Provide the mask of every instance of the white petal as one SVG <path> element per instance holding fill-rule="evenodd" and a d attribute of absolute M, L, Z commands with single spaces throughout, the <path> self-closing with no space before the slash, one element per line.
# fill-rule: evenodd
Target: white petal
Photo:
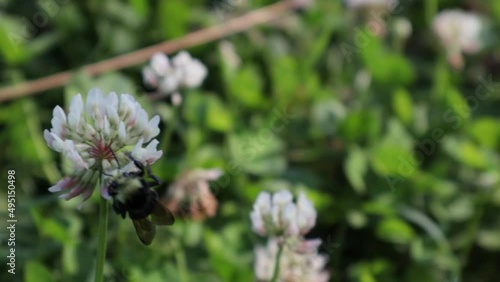
<path fill-rule="evenodd" d="M 185 51 L 181 51 L 172 59 L 172 63 L 175 68 L 181 68 L 185 67 L 185 65 L 190 63 L 192 59 L 191 55 L 187 52 Z"/>
<path fill-rule="evenodd" d="M 120 121 L 118 132 L 118 141 L 119 139 L 120 143 L 125 144 L 127 140 L 126 141 L 127 137 L 126 128 L 124 122 Z"/>
<path fill-rule="evenodd" d="M 159 126 L 160 118 L 158 115 L 155 115 L 149 122 L 144 132 L 144 136 L 145 142 L 149 142 L 152 138 L 156 137 L 160 132 Z"/>
<path fill-rule="evenodd" d="M 296 220 L 297 216 L 297 211 L 296 206 L 295 204 L 290 202 L 286 204 L 285 208 L 283 210 L 280 223 L 284 224 L 280 227 L 286 227 L 286 234 L 289 236 L 298 236 L 299 234 L 299 228 Z"/>
<path fill-rule="evenodd" d="M 180 75 L 176 75 L 181 73 L 177 72 L 172 72 L 172 73 L 166 76 L 162 77 L 162 78 L 159 82 L 159 91 L 162 93 L 168 94 L 173 92 L 177 90 L 179 86 L 181 77 Z"/>
<path fill-rule="evenodd" d="M 158 76 L 164 76 L 170 68 L 170 65 L 168 57 L 165 54 L 161 53 L 155 53 L 151 58 L 151 66 Z"/>
<path fill-rule="evenodd" d="M 80 94 L 77 94 L 72 98 L 68 115 L 68 124 L 70 128 L 76 131 L 78 130 L 80 121 L 82 120 L 83 102 L 82 98 Z"/>
<path fill-rule="evenodd" d="M 299 226 L 301 233 L 304 234 L 308 232 L 315 225 L 316 221 L 317 213 L 311 201 L 306 197 L 304 193 L 300 192 L 298 197 L 297 204 L 297 222 Z"/>
<path fill-rule="evenodd" d="M 56 106 L 53 111 L 53 117 L 51 121 L 53 132 L 61 137 L 63 137 L 64 128 L 66 124 L 66 115 L 61 107 L 57 106 Z"/>
<path fill-rule="evenodd" d="M 183 86 L 191 88 L 199 87 L 207 75 L 208 72 L 206 67 L 201 62 L 197 60 L 193 60 L 190 64 L 186 65 L 185 69 L 185 73 L 183 78 L 181 82 Z"/>
<path fill-rule="evenodd" d="M 281 190 L 273 195 L 272 202 L 273 200 L 273 204 L 278 205 L 284 205 L 290 202 L 292 202 L 293 198 L 293 196 L 290 191 L 286 190 Z"/>
<path fill-rule="evenodd" d="M 104 110 L 105 108 L 104 97 L 102 91 L 98 88 L 93 88 L 88 92 L 87 99 L 87 112 L 90 116 L 95 118 L 101 116 L 105 114 Z"/>

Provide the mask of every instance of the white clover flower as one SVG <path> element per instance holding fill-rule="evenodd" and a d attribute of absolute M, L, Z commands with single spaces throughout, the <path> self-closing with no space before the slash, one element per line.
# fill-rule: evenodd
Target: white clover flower
<path fill-rule="evenodd" d="M 169 188 L 167 193 L 162 201 L 169 210 L 176 214 L 180 213 L 195 220 L 201 220 L 207 217 L 213 217 L 216 213 L 218 205 L 218 201 L 217 200 L 211 191 L 208 182 L 218 179 L 223 173 L 221 169 L 196 169 L 183 172 Z"/>
<path fill-rule="evenodd" d="M 306 198 L 305 194 L 300 193 L 296 203 L 293 202 L 293 196 L 288 190 L 283 190 L 271 195 L 266 192 L 261 192 L 257 198 L 250 216 L 253 231 L 262 236 L 282 236 L 289 237 L 300 236 L 308 233 L 315 224 L 316 220 L 316 211 L 310 201 Z"/>
<path fill-rule="evenodd" d="M 207 70 L 206 66 L 202 64 L 199 60 L 192 58 L 190 54 L 185 51 L 181 51 L 171 60 L 175 68 L 180 71 L 181 74 L 180 85 L 184 87 L 191 88 L 199 87 L 205 78 L 207 74 Z"/>
<path fill-rule="evenodd" d="M 455 9 L 453 10 L 446 10 L 439 13 L 434 19 L 432 25 L 433 30 L 448 54 L 448 59 L 451 65 L 458 69 L 463 68 L 463 57 L 462 53 L 467 54 L 473 54 L 479 52 L 485 42 L 482 37 L 482 33 L 484 26 L 482 19 L 477 14 L 462 11 L 462 10 Z"/>
<path fill-rule="evenodd" d="M 388 8 L 394 7 L 400 2 L 397 0 L 345 0 L 345 2 L 346 6 L 352 9 L 356 9 L 367 8 L 377 7 Z"/>
<path fill-rule="evenodd" d="M 170 60 L 164 53 L 158 53 L 152 56 L 150 61 L 150 65 L 145 67 L 142 72 L 143 74 L 143 81 L 146 86 L 156 89 L 162 94 L 167 95 L 175 95 L 177 91 L 183 88 L 194 88 L 199 87 L 207 75 L 208 72 L 206 66 L 202 64 L 199 60 L 193 58 L 186 51 L 182 51 Z"/>
<path fill-rule="evenodd" d="M 80 93 L 72 98 L 68 114 L 66 115 L 61 107 L 56 106 L 53 112 L 52 129 L 44 131 L 44 137 L 49 147 L 55 151 L 59 152 L 71 162 L 73 170 L 70 176 L 65 177 L 55 185 L 48 189 L 52 192 L 68 192 L 60 196 L 68 200 L 81 194 L 83 198 L 82 203 L 91 196 L 99 178 L 103 172 L 121 168 L 120 165 L 125 166 L 131 162 L 126 153 L 131 150 L 131 155 L 136 159 L 145 164 L 150 165 L 161 157 L 162 151 L 157 150 L 158 141 L 153 138 L 159 134 L 159 115 L 149 119 L 148 115 L 138 102 L 129 94 L 118 95 L 112 92 L 105 96 L 100 89 L 93 88 L 88 93 L 85 105 Z M 108 198 L 105 182 L 100 189 L 102 196 Z M 145 148 L 141 146 L 149 143 Z"/>
<path fill-rule="evenodd" d="M 280 259 L 280 271 L 278 281 L 283 282 L 327 282 L 330 276 L 328 272 L 324 270 L 327 260 L 327 256 L 318 254 L 318 248 L 321 243 L 321 239 L 316 239 L 303 242 L 308 245 L 307 251 L 299 252 L 285 245 Z M 254 271 L 258 281 L 270 281 L 272 277 L 278 251 L 278 247 L 279 241 L 275 239 L 270 239 L 265 247 L 260 246 L 255 248 L 255 258 Z"/>
<path fill-rule="evenodd" d="M 452 10 L 446 10 L 439 13 L 435 18 L 432 25 L 434 31 L 445 48 L 452 50 L 459 50 L 465 53 L 475 53 L 480 50 L 482 42 L 481 37 L 481 33 L 483 26 L 483 24 L 480 17 L 473 13 L 466 12 L 456 9 Z"/>

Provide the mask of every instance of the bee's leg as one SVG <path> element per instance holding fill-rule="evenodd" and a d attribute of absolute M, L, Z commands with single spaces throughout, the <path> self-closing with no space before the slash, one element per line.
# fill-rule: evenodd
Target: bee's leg
<path fill-rule="evenodd" d="M 146 166 L 145 168 L 150 178 L 153 179 L 154 182 L 151 182 L 155 184 L 153 186 L 161 185 L 159 184 L 161 183 L 159 179 L 156 175 L 152 174 L 150 166 Z"/>
<path fill-rule="evenodd" d="M 134 158 L 132 157 L 131 153 L 127 153 L 127 156 L 133 161 L 135 166 L 139 169 L 139 172 L 134 173 L 134 175 L 141 177 L 145 176 L 144 175 L 144 165 L 140 162 Z"/>

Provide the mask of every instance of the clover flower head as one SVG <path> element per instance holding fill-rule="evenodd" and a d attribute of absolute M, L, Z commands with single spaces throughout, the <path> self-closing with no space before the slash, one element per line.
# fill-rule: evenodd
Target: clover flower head
<path fill-rule="evenodd" d="M 328 260 L 327 256 L 318 254 L 318 248 L 321 243 L 320 239 L 306 241 L 302 244 L 309 244 L 307 252 L 301 252 L 289 247 L 285 245 L 281 256 L 280 265 L 280 271 L 278 281 L 295 282 L 301 282 L 305 281 L 312 282 L 327 282 L 330 276 L 328 272 L 323 269 Z M 259 246 L 254 249 L 255 257 L 254 271 L 258 281 L 270 281 L 272 277 L 278 251 L 278 247 L 280 243 L 278 239 L 270 239 L 266 246 Z"/>
<path fill-rule="evenodd" d="M 209 181 L 217 180 L 223 173 L 221 169 L 196 169 L 183 172 L 169 188 L 167 193 L 162 201 L 169 210 L 176 214 L 180 213 L 184 216 L 187 216 L 195 220 L 201 220 L 207 217 L 213 217 L 216 213 L 218 205 L 218 201 L 210 190 Z"/>
<path fill-rule="evenodd" d="M 282 236 L 289 237 L 300 236 L 308 233 L 315 224 L 317 213 L 312 204 L 303 193 L 300 193 L 296 203 L 293 202 L 293 196 L 288 190 L 282 190 L 272 195 L 267 192 L 261 192 L 258 196 L 254 204 L 253 209 L 250 215 L 253 231 L 262 236 Z"/>
<path fill-rule="evenodd" d="M 467 54 L 473 54 L 478 52 L 482 48 L 484 41 L 482 35 L 485 26 L 481 18 L 476 14 L 456 9 L 451 10 L 445 10 L 439 13 L 434 19 L 432 25 L 433 30 L 443 46 L 446 50 L 450 64 L 457 68 L 462 68 L 463 64 L 463 60 L 462 53 Z"/>
<path fill-rule="evenodd" d="M 384 8 L 388 8 L 393 7 L 399 3 L 399 1 L 397 0 L 345 0 L 345 2 L 346 6 L 352 9 L 373 8 L 378 8 L 376 7 Z"/>
<path fill-rule="evenodd" d="M 157 53 L 153 55 L 150 61 L 150 65 L 145 67 L 142 72 L 144 84 L 148 87 L 158 90 L 161 94 L 168 95 L 177 95 L 179 90 L 183 88 L 194 88 L 199 87 L 207 75 L 208 72 L 206 66 L 198 60 L 191 57 L 191 55 L 185 51 L 181 51 L 174 57 L 170 60 L 164 53 Z"/>
<path fill-rule="evenodd" d="M 60 196 L 67 200 L 82 194 L 83 199 L 82 203 L 91 196 L 97 183 L 103 172 L 121 168 L 132 162 L 126 154 L 130 153 L 134 158 L 145 164 L 150 165 L 161 157 L 162 151 L 157 150 L 158 141 L 153 138 L 159 134 L 159 115 L 149 119 L 147 113 L 132 95 L 111 93 L 104 95 L 100 89 L 94 88 L 88 92 L 85 103 L 80 93 L 73 97 L 67 115 L 59 105 L 53 109 L 52 128 L 44 131 L 44 137 L 49 147 L 69 160 L 72 166 L 72 173 L 48 189 L 52 192 L 67 192 Z M 100 188 L 102 196 L 108 198 L 105 181 Z M 148 144 L 144 149 L 143 144 Z"/>

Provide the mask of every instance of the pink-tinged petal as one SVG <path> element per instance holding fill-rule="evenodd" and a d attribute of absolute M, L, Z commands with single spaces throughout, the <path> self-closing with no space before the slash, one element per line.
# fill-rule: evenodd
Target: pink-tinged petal
<path fill-rule="evenodd" d="M 295 250 L 298 253 L 303 253 L 301 254 L 308 253 L 316 253 L 319 246 L 321 245 L 322 241 L 321 239 L 311 239 L 309 240 L 302 240 L 298 245 Z"/>
<path fill-rule="evenodd" d="M 66 200 L 69 200 L 83 193 L 88 187 L 85 186 L 81 184 L 80 185 L 73 188 L 69 193 L 65 194 L 64 194 L 60 196 L 59 197 Z"/>
<path fill-rule="evenodd" d="M 80 210 L 83 206 L 84 202 L 92 195 L 94 189 L 93 188 L 91 189 L 86 189 L 82 194 L 82 199 L 81 203 L 77 206 L 77 209 Z"/>
<path fill-rule="evenodd" d="M 109 194 L 108 185 L 102 185 L 101 188 L 100 192 L 102 197 L 108 200 L 112 199 L 112 198 Z"/>
<path fill-rule="evenodd" d="M 62 191 L 67 189 L 71 187 L 76 183 L 72 177 L 66 177 L 62 179 L 52 187 L 48 188 L 48 192 L 49 191 L 53 193 Z"/>
<path fill-rule="evenodd" d="M 145 67 L 142 71 L 142 75 L 144 84 L 149 87 L 156 88 L 158 87 L 158 81 L 157 76 L 154 71 L 151 67 Z"/>

